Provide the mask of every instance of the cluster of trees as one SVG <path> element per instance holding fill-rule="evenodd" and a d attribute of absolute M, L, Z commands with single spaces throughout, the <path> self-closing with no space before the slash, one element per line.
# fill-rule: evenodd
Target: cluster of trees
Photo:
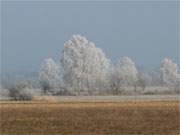
<path fill-rule="evenodd" d="M 180 76 L 178 73 L 178 68 L 177 64 L 173 63 L 173 61 L 169 59 L 164 59 L 161 65 L 159 75 L 160 76 L 156 75 L 156 78 L 153 78 L 153 75 L 139 71 L 136 67 L 135 63 L 132 59 L 128 57 L 124 57 L 120 58 L 116 64 L 111 64 L 109 60 L 101 49 L 97 47 L 93 42 L 88 41 L 85 37 L 78 35 L 74 35 L 71 39 L 64 44 L 64 49 L 62 53 L 61 59 L 56 63 L 52 58 L 45 59 L 41 66 L 39 76 L 40 84 L 42 89 L 46 94 L 50 93 L 59 94 L 78 94 L 83 93 L 92 94 L 97 92 L 100 93 L 110 92 L 116 94 L 121 93 L 124 88 L 128 87 L 133 87 L 135 92 L 138 86 L 144 90 L 147 85 L 152 85 L 153 80 L 159 81 L 159 85 L 169 87 L 179 91 L 180 87 L 179 88 L 180 82 Z"/>
<path fill-rule="evenodd" d="M 23 80 L 25 81 L 21 81 L 14 83 L 16 84 L 11 85 L 13 84 L 7 86 L 4 88 L 5 87 L 0 87 L 0 100 L 5 100 L 9 99 L 14 100 L 32 100 L 34 95 L 38 94 L 37 93 L 37 91 L 34 91 L 32 86 L 30 82 L 28 81 L 27 81 Z"/>
<path fill-rule="evenodd" d="M 69 41 L 65 42 L 64 47 L 60 60 L 56 62 L 51 58 L 45 59 L 42 63 L 39 73 L 39 81 L 35 83 L 35 82 L 23 80 L 12 85 L 8 85 L 3 88 L 0 85 L 0 98 L 5 95 L 9 97 L 13 100 L 32 100 L 35 95 L 47 94 L 60 95 L 99 95 L 110 94 L 116 95 L 125 93 L 131 89 L 130 93 L 138 93 L 140 88 L 140 91 L 145 91 L 146 87 L 152 87 L 156 86 L 160 87 L 165 88 L 176 93 L 180 93 L 180 76 L 179 72 L 178 65 L 170 59 L 165 58 L 162 62 L 159 71 L 150 73 L 142 71 L 137 68 L 135 62 L 131 58 L 127 57 L 120 57 L 116 64 L 112 64 L 110 60 L 106 56 L 103 51 L 99 48 L 92 42 L 88 41 L 85 37 L 78 35 L 74 35 Z M 37 84 L 39 85 L 36 88 L 33 86 Z"/>

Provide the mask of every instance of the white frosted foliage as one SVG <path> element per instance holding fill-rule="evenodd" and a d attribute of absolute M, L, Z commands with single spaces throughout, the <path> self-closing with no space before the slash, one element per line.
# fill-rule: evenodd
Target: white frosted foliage
<path fill-rule="evenodd" d="M 164 85 L 165 84 L 168 86 L 172 86 L 176 83 L 178 76 L 178 67 L 176 63 L 175 63 L 170 59 L 165 58 L 162 63 L 161 66 L 160 70 L 161 74 L 161 79 Z"/>
<path fill-rule="evenodd" d="M 125 86 L 132 86 L 136 83 L 137 79 L 137 76 L 138 72 L 136 68 L 135 63 L 128 57 L 122 57 L 118 62 L 115 69 L 117 74 L 120 78 L 121 80 L 121 84 Z"/>
<path fill-rule="evenodd" d="M 79 35 L 74 35 L 71 39 L 64 44 L 63 57 L 62 55 L 61 64 L 64 71 L 64 81 L 67 87 L 69 87 L 75 90 L 90 90 L 99 89 L 102 85 L 103 87 L 104 82 L 106 79 L 107 72 L 109 65 L 109 61 L 101 49 L 96 47 L 94 43 L 89 41 L 84 37 Z"/>
<path fill-rule="evenodd" d="M 60 71 L 59 66 L 55 63 L 53 59 L 49 58 L 47 59 L 45 59 L 41 66 L 40 73 L 39 72 L 39 77 L 41 84 L 42 86 L 43 84 L 44 89 L 53 89 L 57 88 L 60 82 L 59 83 L 60 79 L 60 75 L 59 77 Z M 46 87 L 48 88 L 45 88 Z"/>

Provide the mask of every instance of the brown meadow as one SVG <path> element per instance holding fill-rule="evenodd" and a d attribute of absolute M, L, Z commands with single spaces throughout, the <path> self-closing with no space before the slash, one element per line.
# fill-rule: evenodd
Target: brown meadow
<path fill-rule="evenodd" d="M 0 134 L 3 135 L 180 135 L 180 101 L 144 101 L 131 102 L 129 101 L 119 102 L 57 102 L 30 102 L 0 102 Z"/>

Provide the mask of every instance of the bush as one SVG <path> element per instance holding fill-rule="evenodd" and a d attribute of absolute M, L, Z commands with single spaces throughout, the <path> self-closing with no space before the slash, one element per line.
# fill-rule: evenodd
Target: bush
<path fill-rule="evenodd" d="M 10 88 L 9 89 L 9 96 L 11 99 L 12 100 L 24 100 L 22 101 L 27 100 L 32 100 L 33 98 L 33 93 L 32 92 L 28 87 L 27 83 L 17 83 L 17 84 L 13 86 Z"/>

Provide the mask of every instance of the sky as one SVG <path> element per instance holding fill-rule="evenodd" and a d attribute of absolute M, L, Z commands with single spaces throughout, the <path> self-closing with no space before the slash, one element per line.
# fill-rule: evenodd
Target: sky
<path fill-rule="evenodd" d="M 38 71 L 43 60 L 50 57 L 59 62 L 63 48 L 65 42 L 70 39 L 73 34 L 80 34 L 96 44 L 96 46 L 102 48 L 108 58 L 114 63 L 122 56 L 129 56 L 135 61 L 137 65 L 146 69 L 151 69 L 158 68 L 163 58 L 167 57 L 173 59 L 174 62 L 179 63 L 179 51 L 180 53 L 179 42 L 179 7 L 178 2 L 174 1 L 159 2 L 155 1 L 131 1 L 127 2 L 119 1 L 110 2 L 106 1 L 102 2 L 81 2 L 83 1 L 76 2 L 68 1 L 70 2 L 56 1 L 52 2 L 48 1 L 37 1 L 39 2 L 31 1 L 27 2 L 19 1 L 3 1 L 1 4 L 1 50 L 1 56 L 2 72 L 34 72 Z"/>

